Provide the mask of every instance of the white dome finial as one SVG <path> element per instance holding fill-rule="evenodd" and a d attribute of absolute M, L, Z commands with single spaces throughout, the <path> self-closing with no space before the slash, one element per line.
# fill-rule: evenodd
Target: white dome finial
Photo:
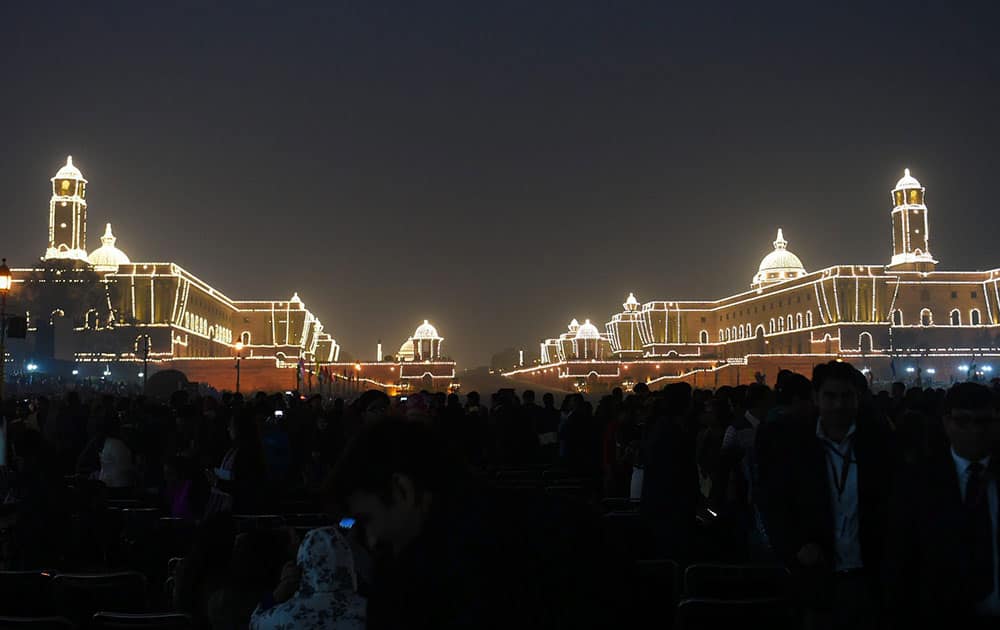
<path fill-rule="evenodd" d="M 773 243 L 773 245 L 776 250 L 781 249 L 786 249 L 788 244 L 783 235 L 783 230 L 779 226 L 776 239 Z"/>
<path fill-rule="evenodd" d="M 101 239 L 102 244 L 109 246 L 114 246 L 117 240 L 112 231 L 111 223 L 107 223 L 105 232 Z"/>
<path fill-rule="evenodd" d="M 904 176 L 907 177 L 911 177 L 909 168 L 904 168 Z"/>
<path fill-rule="evenodd" d="M 73 165 L 72 156 L 68 154 L 67 159 L 66 166 L 72 167 Z"/>

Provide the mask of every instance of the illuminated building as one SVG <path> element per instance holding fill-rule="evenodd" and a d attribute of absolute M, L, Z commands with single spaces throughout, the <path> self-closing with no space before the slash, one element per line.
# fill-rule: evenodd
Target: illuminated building
<path fill-rule="evenodd" d="M 455 391 L 459 387 L 456 381 L 456 363 L 442 354 L 443 338 L 428 320 L 424 321 L 402 344 L 396 357 L 387 357 L 383 360 L 342 363 L 335 363 L 330 366 L 335 378 L 355 384 L 356 389 L 379 388 L 392 395 L 423 390 L 432 391 Z"/>
<path fill-rule="evenodd" d="M 14 270 L 15 287 L 10 300 L 29 317 L 29 335 L 22 347 L 14 351 L 41 363 L 51 372 L 76 370 L 81 376 L 110 374 L 116 381 L 136 378 L 136 363 L 148 359 L 152 370 L 171 368 L 182 371 L 192 381 L 207 383 L 219 389 L 233 389 L 235 384 L 234 358 L 236 341 L 243 341 L 241 376 L 246 389 L 291 389 L 303 371 L 339 360 L 340 347 L 316 316 L 308 310 L 297 294 L 288 299 L 240 301 L 232 299 L 173 262 L 134 262 L 118 246 L 109 222 L 98 249 L 86 254 L 87 181 L 70 157 L 52 179 L 52 195 L 49 205 L 49 237 L 44 256 L 35 267 Z"/>
<path fill-rule="evenodd" d="M 790 249 L 781 229 L 751 280 L 749 291 L 718 300 L 692 301 L 655 300 L 639 305 L 632 295 L 605 326 L 611 356 L 589 358 L 564 352 L 567 334 L 542 342 L 541 364 L 505 373 L 510 378 L 570 391 L 581 388 L 602 389 L 640 381 L 661 384 L 682 380 L 704 387 L 752 382 L 758 374 L 771 383 L 779 369 L 788 368 L 808 374 L 815 363 L 836 359 L 847 360 L 879 381 L 912 380 L 920 373 L 923 383 L 966 379 L 973 365 L 989 377 L 995 363 L 1000 367 L 1000 271 L 939 271 L 930 250 L 928 209 L 925 203 L 925 189 L 907 170 L 891 191 L 891 254 L 888 264 L 840 265 L 809 272 Z"/>

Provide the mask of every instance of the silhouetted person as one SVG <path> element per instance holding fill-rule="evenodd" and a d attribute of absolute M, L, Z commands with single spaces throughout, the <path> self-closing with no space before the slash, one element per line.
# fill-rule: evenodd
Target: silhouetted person
<path fill-rule="evenodd" d="M 764 514 L 769 538 L 779 558 L 793 574 L 793 582 L 802 600 L 808 628 L 849 628 L 878 627 L 878 579 L 883 553 L 892 458 L 888 425 L 859 413 L 859 383 L 864 383 L 863 376 L 847 363 L 831 362 L 814 368 L 813 383 L 819 415 L 815 422 L 790 429 L 782 443 L 784 464 L 770 477 Z"/>
<path fill-rule="evenodd" d="M 613 570 L 605 561 L 594 517 L 539 498 L 514 502 L 475 485 L 442 439 L 425 423 L 388 419 L 366 426 L 347 448 L 331 479 L 331 497 L 355 519 L 354 530 L 376 557 L 368 607 L 368 629 L 416 629 L 605 628 L 615 621 L 615 601 L 601 578 L 604 571 Z"/>
<path fill-rule="evenodd" d="M 992 616 L 988 623 L 983 619 L 982 628 L 1000 623 L 1000 590 L 998 586 L 998 499 L 997 476 L 1000 471 L 1000 423 L 993 394 L 981 384 L 966 382 L 953 385 L 945 397 L 942 423 L 948 440 L 947 447 L 935 449 L 929 456 L 911 464 L 899 475 L 893 500 L 885 579 L 890 609 L 897 614 L 897 627 L 933 623 L 967 628 L 973 616 Z"/>
<path fill-rule="evenodd" d="M 535 429 L 540 447 L 540 459 L 545 463 L 550 465 L 557 462 L 559 455 L 559 444 L 558 433 L 560 418 L 560 414 L 554 403 L 554 396 L 550 393 L 544 393 L 543 398 L 543 405 Z"/>
<path fill-rule="evenodd" d="M 232 446 L 224 457 L 218 468 L 206 471 L 206 478 L 211 488 L 205 515 L 228 511 L 235 513 L 252 513 L 261 502 L 265 478 L 265 465 L 261 442 L 254 417 L 248 411 L 243 411 L 231 420 L 229 429 Z"/>
<path fill-rule="evenodd" d="M 682 562 L 690 556 L 695 523 L 695 511 L 699 501 L 699 490 L 693 437 L 683 429 L 683 418 L 688 412 L 691 402 L 691 388 L 686 382 L 668 385 L 657 398 L 653 411 L 652 425 L 644 449 L 644 469 L 641 493 L 641 511 L 651 525 L 655 541 L 657 557 L 669 558 Z"/>

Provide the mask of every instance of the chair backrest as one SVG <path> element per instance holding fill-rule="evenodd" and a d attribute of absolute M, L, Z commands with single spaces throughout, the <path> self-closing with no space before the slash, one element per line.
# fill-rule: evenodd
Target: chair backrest
<path fill-rule="evenodd" d="M 32 616 L 46 614 L 48 590 L 53 573 L 46 571 L 0 571 L 0 615 L 21 616 Z"/>
<path fill-rule="evenodd" d="M 674 630 L 704 630 L 711 629 L 730 630 L 735 627 L 764 628 L 771 630 L 790 630 L 799 626 L 799 622 L 795 609 L 787 600 L 779 598 L 763 598 L 732 600 L 725 600 L 706 598 L 689 598 L 680 601 L 676 608 Z"/>
<path fill-rule="evenodd" d="M 541 471 L 534 469 L 502 469 L 496 471 L 494 474 L 496 481 L 525 481 L 537 483 L 541 481 L 542 475 Z"/>
<path fill-rule="evenodd" d="M 93 615 L 90 625 L 90 629 L 103 630 L 141 630 L 145 629 L 166 630 L 189 630 L 195 627 L 190 616 L 178 613 L 160 613 L 130 614 L 99 612 Z"/>
<path fill-rule="evenodd" d="M 305 527 L 316 528 L 328 526 L 335 524 L 334 519 L 329 515 L 322 513 L 296 513 L 292 514 L 281 515 L 286 525 L 294 527 Z"/>
<path fill-rule="evenodd" d="M 628 582 L 631 607 L 636 614 L 636 620 L 663 620 L 659 627 L 668 628 L 678 599 L 680 574 L 677 563 L 668 559 L 653 559 L 633 562 Z"/>
<path fill-rule="evenodd" d="M 740 565 L 714 564 L 705 563 L 689 565 L 684 574 L 684 597 L 701 598 L 736 599 L 778 597 L 786 597 L 789 584 L 789 574 L 783 566 L 754 564 Z"/>
<path fill-rule="evenodd" d="M 147 585 L 145 576 L 137 572 L 121 572 L 104 574 L 58 574 L 51 580 L 49 604 L 52 609 L 58 611 L 80 625 L 85 625 L 92 615 L 99 611 L 110 611 L 130 613 L 144 612 L 146 608 Z"/>
<path fill-rule="evenodd" d="M 605 534 L 608 538 L 607 543 L 609 547 L 624 555 L 631 560 L 636 560 L 642 558 L 652 558 L 654 554 L 654 544 L 651 527 L 645 516 L 636 511 L 616 511 L 602 515 L 601 519 Z"/>
<path fill-rule="evenodd" d="M 639 500 L 625 497 L 608 497 L 601 500 L 601 507 L 602 511 L 607 513 L 616 512 L 627 512 L 638 511 L 640 504 Z"/>
<path fill-rule="evenodd" d="M 64 617 L 0 617 L 0 630 L 67 630 L 75 630 L 76 626 L 72 621 Z"/>
<path fill-rule="evenodd" d="M 255 530 L 268 529 L 276 529 L 285 526 L 285 522 L 284 518 L 278 515 L 268 514 L 255 515 L 249 514 L 242 514 L 238 515 L 233 515 L 234 523 L 236 524 L 237 532 L 242 533 Z"/>

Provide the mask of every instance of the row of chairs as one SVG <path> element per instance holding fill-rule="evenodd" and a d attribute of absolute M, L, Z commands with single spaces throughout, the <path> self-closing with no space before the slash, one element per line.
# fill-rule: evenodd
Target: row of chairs
<path fill-rule="evenodd" d="M 83 625 L 96 613 L 105 611 L 137 614 L 148 613 L 147 578 L 141 573 L 132 571 L 98 574 L 69 574 L 46 571 L 0 571 L 0 615 L 15 617 L 32 617 L 60 615 L 77 624 Z"/>
<path fill-rule="evenodd" d="M 134 614 L 98 612 L 81 625 L 66 617 L 61 616 L 43 617 L 0 617 L 0 630 L 75 630 L 79 628 L 86 628 L 90 630 L 192 630 L 194 626 L 189 616 L 177 613 L 156 613 Z"/>
<path fill-rule="evenodd" d="M 795 624 L 797 616 L 788 596 L 789 574 L 783 567 L 770 565 L 693 564 L 682 570 L 673 560 L 636 560 L 628 580 L 629 591 L 634 599 L 633 608 L 638 619 L 662 621 L 660 627 L 673 626 L 680 629 L 710 628 L 731 628 L 735 625 L 781 629 Z"/>

